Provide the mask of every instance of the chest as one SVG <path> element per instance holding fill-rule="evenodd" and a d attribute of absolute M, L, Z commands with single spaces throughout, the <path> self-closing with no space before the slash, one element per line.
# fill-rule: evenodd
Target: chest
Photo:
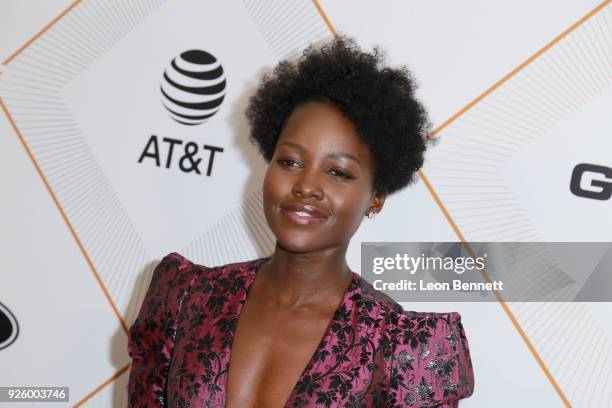
<path fill-rule="evenodd" d="M 385 367 L 378 330 L 370 326 L 374 320 L 347 301 L 338 310 L 331 321 L 331 310 L 324 316 L 295 316 L 264 314 L 261 310 L 250 308 L 247 301 L 242 308 L 243 291 L 232 292 L 228 290 L 212 295 L 196 286 L 183 306 L 176 332 L 176 341 L 167 377 L 167 399 L 169 406 L 204 406 L 212 408 L 235 407 L 281 407 L 285 405 L 300 407 L 315 406 L 321 398 L 333 406 L 378 406 L 366 399 L 373 395 L 378 395 L 378 386 L 387 383 L 381 372 Z"/>
<path fill-rule="evenodd" d="M 283 407 L 319 346 L 333 315 L 333 310 L 305 313 L 274 310 L 267 310 L 254 304 L 248 305 L 243 310 L 237 325 L 231 350 L 227 387 L 227 407 Z"/>

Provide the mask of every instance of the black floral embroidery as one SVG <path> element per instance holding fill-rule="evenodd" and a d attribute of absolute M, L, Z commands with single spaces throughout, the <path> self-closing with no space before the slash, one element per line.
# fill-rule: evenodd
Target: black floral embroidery
<path fill-rule="evenodd" d="M 359 275 L 355 274 L 318 347 L 286 402 L 286 407 L 450 407 L 452 402 L 473 394 L 474 380 L 467 340 L 458 313 L 406 312 L 392 299 L 375 289 Z M 240 313 L 258 269 L 268 258 L 210 268 L 193 264 L 177 253 L 166 255 L 157 267 L 137 319 L 130 329 L 128 347 L 133 361 L 129 383 L 129 407 L 225 407 L 225 391 L 231 346 Z"/>

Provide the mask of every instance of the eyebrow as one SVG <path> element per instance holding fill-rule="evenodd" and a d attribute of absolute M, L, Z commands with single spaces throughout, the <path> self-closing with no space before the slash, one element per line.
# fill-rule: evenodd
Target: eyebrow
<path fill-rule="evenodd" d="M 353 160 L 357 162 L 360 167 L 362 167 L 361 162 L 353 155 L 343 152 L 331 151 L 327 153 L 327 157 L 339 158 L 343 158 Z M 303 153 L 307 153 L 307 149 L 303 146 L 293 142 L 285 141 L 278 144 L 279 145 L 286 145 L 290 146 Z"/>

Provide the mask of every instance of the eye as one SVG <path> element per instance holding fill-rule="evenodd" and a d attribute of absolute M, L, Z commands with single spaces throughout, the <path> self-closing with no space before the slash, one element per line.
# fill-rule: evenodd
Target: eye
<path fill-rule="evenodd" d="M 295 160 L 289 159 L 279 159 L 277 162 L 281 165 L 287 167 L 299 167 L 299 165 Z M 296 165 L 298 166 L 295 166 Z"/>
<path fill-rule="evenodd" d="M 355 177 L 353 177 L 347 173 L 340 169 L 330 169 L 329 173 L 336 177 L 344 179 L 352 179 Z"/>

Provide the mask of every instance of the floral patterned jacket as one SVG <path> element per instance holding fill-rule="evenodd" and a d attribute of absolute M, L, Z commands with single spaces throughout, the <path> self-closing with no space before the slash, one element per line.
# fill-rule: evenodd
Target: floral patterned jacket
<path fill-rule="evenodd" d="M 285 407 L 457 407 L 459 399 L 468 397 L 473 393 L 474 379 L 468 344 L 459 313 L 441 313 L 408 312 L 386 295 L 376 290 L 356 272 L 353 277 L 318 347 L 287 400 Z M 129 381 L 129 407 L 225 407 L 226 383 L 231 345 L 237 322 L 249 288 L 259 268 L 270 257 L 215 267 L 196 265 L 177 253 L 170 253 L 158 264 L 138 316 L 129 331 L 128 350 L 133 361 Z"/>

